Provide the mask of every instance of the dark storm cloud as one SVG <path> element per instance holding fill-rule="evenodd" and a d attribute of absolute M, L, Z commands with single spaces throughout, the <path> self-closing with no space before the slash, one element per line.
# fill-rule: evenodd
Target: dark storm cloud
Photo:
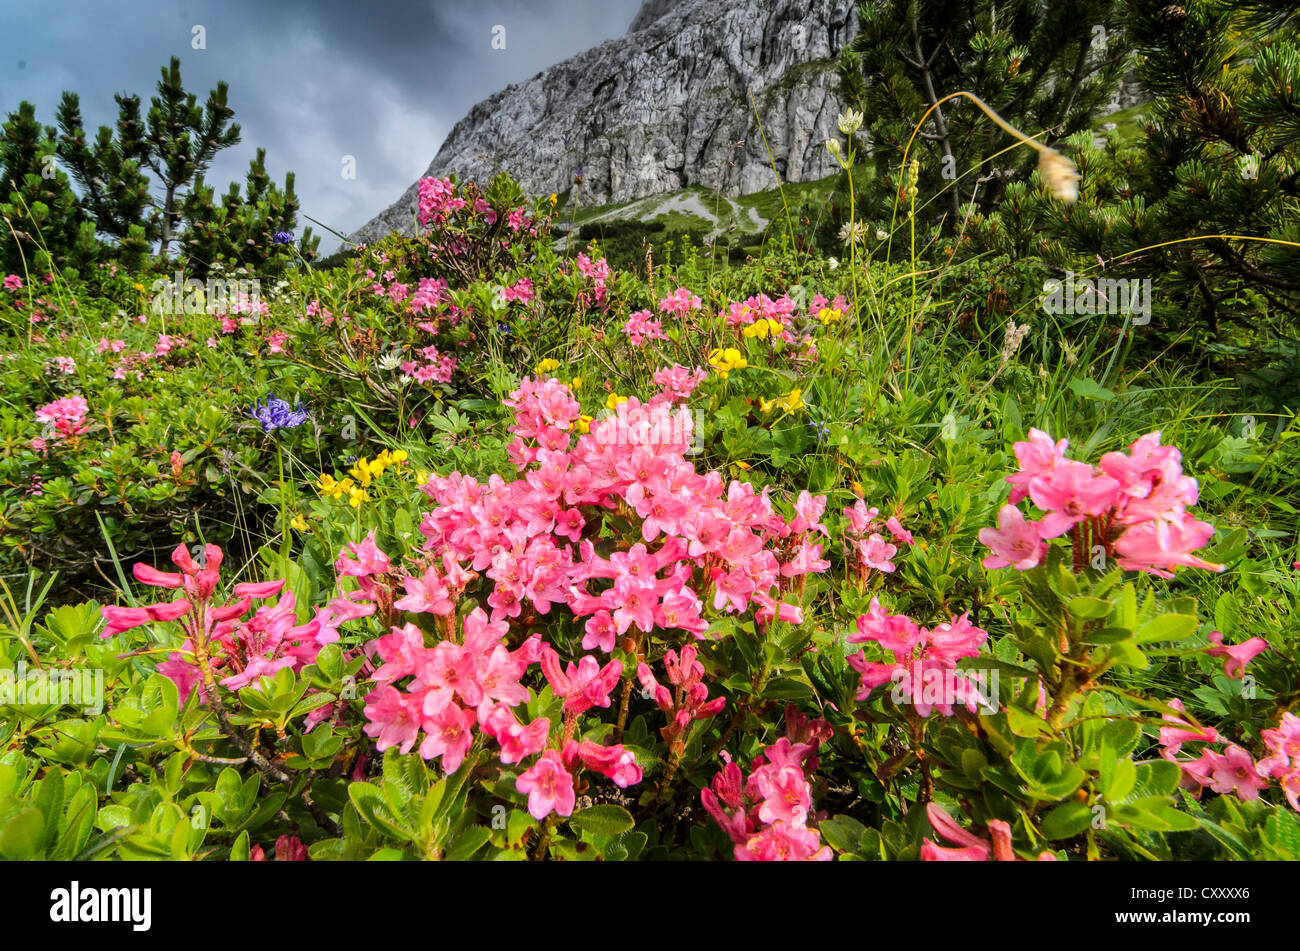
<path fill-rule="evenodd" d="M 268 169 L 278 182 L 293 169 L 303 212 L 344 233 L 354 230 L 392 201 L 425 170 L 452 125 L 478 101 L 565 58 L 625 32 L 641 0 L 433 0 L 393 3 L 296 0 L 199 2 L 58 0 L 54 3 L 17 5 L 6 10 L 0 40 L 0 111 L 6 114 L 24 99 L 35 103 L 40 121 L 51 126 L 62 90 L 78 92 L 89 131 L 115 120 L 113 92 L 135 93 L 147 101 L 169 56 L 179 55 L 186 89 L 204 99 L 219 79 L 230 83 L 230 105 L 242 130 L 242 144 L 221 153 L 206 176 L 221 194 L 230 180 L 241 180 L 257 148 L 266 148 Z M 493 27 L 505 27 L 505 50 L 492 49 Z M 344 156 L 355 158 L 356 180 L 342 178 Z M 194 49 L 196 25 L 203 27 L 206 49 Z M 324 234 L 321 249 L 334 248 L 336 240 Z"/>

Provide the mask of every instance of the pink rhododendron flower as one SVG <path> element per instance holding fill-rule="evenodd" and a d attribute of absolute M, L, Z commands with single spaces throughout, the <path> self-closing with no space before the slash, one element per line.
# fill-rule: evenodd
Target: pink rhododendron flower
<path fill-rule="evenodd" d="M 694 294 L 688 289 L 683 287 L 659 301 L 659 309 L 666 313 L 674 313 L 684 317 L 692 309 L 699 309 L 702 305 L 701 298 Z"/>
<path fill-rule="evenodd" d="M 1260 637 L 1253 637 L 1239 645 L 1227 646 L 1223 644 L 1223 635 L 1217 630 L 1210 633 L 1209 638 L 1214 645 L 1205 649 L 1206 653 L 1213 656 L 1226 658 L 1224 665 L 1224 672 L 1227 677 L 1235 679 L 1242 679 L 1246 665 L 1257 655 L 1269 649 L 1268 641 Z"/>
<path fill-rule="evenodd" d="M 516 779 L 516 789 L 528 795 L 528 811 L 537 821 L 543 819 L 553 811 L 562 816 L 571 816 L 576 801 L 572 774 L 565 768 L 559 751 L 548 748 L 533 765 Z"/>
<path fill-rule="evenodd" d="M 1149 433 L 1135 441 L 1128 452 L 1105 453 L 1097 468 L 1065 458 L 1066 439 L 1054 443 L 1047 434 L 1032 428 L 1029 440 L 1013 444 L 1021 470 L 1006 478 L 1014 487 L 1008 504 L 999 513 L 999 530 L 981 530 L 981 541 L 995 553 L 984 561 L 987 568 L 1012 566 L 1023 571 L 1039 563 L 1047 550 L 1033 539 L 1049 540 L 1071 532 L 1076 573 L 1099 554 L 1116 560 L 1120 567 L 1171 578 L 1174 567 L 1183 566 L 1219 571 L 1225 568 L 1191 554 L 1206 544 L 1214 532 L 1213 526 L 1195 519 L 1186 509 L 1197 501 L 1197 482 L 1182 473 L 1179 450 L 1160 444 L 1160 432 Z M 1045 513 L 1038 523 L 1027 522 L 1014 506 L 1027 497 Z"/>
<path fill-rule="evenodd" d="M 990 820 L 987 825 L 992 843 L 978 838 L 963 828 L 937 803 L 931 802 L 926 805 L 926 814 L 932 828 L 947 841 L 954 843 L 954 847 L 944 847 L 936 845 L 928 838 L 924 838 L 921 850 L 921 860 L 926 861 L 987 861 L 991 858 L 996 861 L 1018 861 L 1012 846 L 1012 836 L 1010 826 L 1002 820 Z M 1039 853 L 1038 861 L 1057 861 L 1057 857 L 1049 851 Z"/>
<path fill-rule="evenodd" d="M 999 513 L 997 529 L 983 528 L 979 530 L 979 540 L 993 552 L 982 560 L 983 567 L 990 569 L 1012 566 L 1020 570 L 1031 568 L 1041 563 L 1047 552 L 1048 546 L 1038 533 L 1037 526 L 1026 521 L 1022 513 L 1016 506 L 1009 504 L 1003 506 Z"/>
<path fill-rule="evenodd" d="M 815 752 L 822 738 L 819 731 L 809 743 L 795 743 L 784 736 L 755 758 L 751 774 L 747 781 L 738 766 L 727 758 L 723 770 L 716 774 L 709 787 L 701 791 L 701 801 L 707 811 L 733 841 L 735 859 L 742 861 L 826 861 L 832 858 L 830 847 L 820 845 L 820 833 L 807 827 L 811 802 L 811 791 L 806 776 L 816 764 Z"/>
<path fill-rule="evenodd" d="M 666 334 L 662 331 L 661 322 L 657 320 L 651 319 L 651 312 L 647 310 L 641 310 L 630 315 L 623 329 L 633 346 L 640 346 L 648 339 L 667 339 Z"/>
<path fill-rule="evenodd" d="M 1261 737 L 1271 754 L 1257 763 L 1257 772 L 1277 779 L 1292 809 L 1300 812 L 1300 717 L 1287 711 L 1282 717 L 1277 727 L 1261 730 Z"/>
<path fill-rule="evenodd" d="M 179 621 L 187 636 L 181 650 L 173 653 L 156 668 L 177 683 L 183 703 L 197 686 L 206 702 L 199 669 L 193 662 L 196 642 L 205 645 L 211 670 L 220 675 L 217 682 L 233 691 L 282 669 L 298 670 L 315 661 L 321 647 L 339 639 L 329 620 L 328 609 L 319 610 L 306 624 L 298 624 L 294 595 L 283 591 L 284 581 L 237 583 L 233 589 L 235 600 L 216 607 L 213 603 L 224 553 L 217 545 L 205 545 L 202 563 L 197 562 L 182 544 L 172 552 L 172 560 L 180 572 L 164 572 L 139 562 L 132 569 L 137 581 L 150 586 L 184 591 L 184 598 L 142 607 L 104 606 L 100 612 L 107 623 L 101 637 L 108 638 L 146 623 Z M 251 618 L 245 618 L 254 600 L 270 598 L 281 595 L 276 605 L 259 607 Z"/>
<path fill-rule="evenodd" d="M 956 671 L 956 663 L 963 658 L 976 656 L 988 636 L 987 632 L 970 623 L 966 614 L 930 629 L 919 627 L 910 617 L 885 613 L 877 598 L 873 598 L 868 613 L 857 618 L 857 632 L 846 636 L 847 643 L 876 643 L 880 648 L 893 654 L 893 661 L 869 661 L 864 650 L 848 657 L 848 662 L 860 675 L 860 687 L 856 699 L 863 702 L 880 685 L 896 682 L 894 696 L 914 705 L 919 716 L 927 718 L 935 708 L 946 716 L 953 716 L 953 704 L 960 703 L 973 713 L 979 705 L 996 706 L 998 697 L 987 696 L 979 683 Z"/>

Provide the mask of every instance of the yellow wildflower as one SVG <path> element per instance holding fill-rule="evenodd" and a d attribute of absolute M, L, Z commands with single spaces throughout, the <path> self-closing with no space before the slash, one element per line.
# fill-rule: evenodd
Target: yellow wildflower
<path fill-rule="evenodd" d="M 575 391 L 580 390 L 582 385 L 582 376 L 575 376 L 570 382 L 570 388 Z"/>
<path fill-rule="evenodd" d="M 577 421 L 577 425 L 579 433 L 584 434 L 588 434 L 590 425 L 593 420 L 593 417 L 585 415 L 580 415 Z"/>
<path fill-rule="evenodd" d="M 359 507 L 363 502 L 369 501 L 369 494 L 363 490 L 355 488 L 350 489 L 349 498 L 349 505 L 355 508 Z"/>
<path fill-rule="evenodd" d="M 409 457 L 407 451 L 399 449 L 392 452 L 391 456 L 392 464 L 399 464 L 406 461 Z"/>
<path fill-rule="evenodd" d="M 146 289 L 144 285 L 140 283 L 137 283 L 133 285 L 135 289 L 140 292 L 144 292 Z"/>
<path fill-rule="evenodd" d="M 307 531 L 309 527 L 306 521 L 302 518 L 301 514 L 296 514 L 290 522 L 290 527 L 298 531 Z"/>
<path fill-rule="evenodd" d="M 606 409 L 613 410 L 621 403 L 627 402 L 628 397 L 622 396 L 615 392 L 610 392 L 607 397 L 605 405 Z"/>
<path fill-rule="evenodd" d="M 782 396 L 772 400 L 760 399 L 760 407 L 762 412 L 767 413 L 777 408 L 782 409 L 789 413 L 796 413 L 805 406 L 801 398 L 801 388 L 795 388 Z"/>
<path fill-rule="evenodd" d="M 783 331 L 783 325 L 778 321 L 768 318 L 764 318 L 746 326 L 742 332 L 743 337 L 765 339 L 770 335 L 775 337 Z"/>
<path fill-rule="evenodd" d="M 354 486 L 352 478 L 346 478 L 340 481 L 331 474 L 322 474 L 318 484 L 318 494 L 322 497 L 330 497 L 336 501 L 340 499 L 344 493 L 349 492 Z"/>
<path fill-rule="evenodd" d="M 539 375 L 547 374 L 559 368 L 560 362 L 552 358 L 546 358 L 536 365 L 535 372 Z"/>
<path fill-rule="evenodd" d="M 744 368 L 748 366 L 746 359 L 741 355 L 740 351 L 734 348 L 716 349 L 710 352 L 708 359 L 710 366 L 719 373 L 722 379 L 727 379 L 729 374 L 732 370 Z"/>
<path fill-rule="evenodd" d="M 818 314 L 818 320 L 824 324 L 830 324 L 837 323 L 843 316 L 841 308 L 822 308 Z"/>

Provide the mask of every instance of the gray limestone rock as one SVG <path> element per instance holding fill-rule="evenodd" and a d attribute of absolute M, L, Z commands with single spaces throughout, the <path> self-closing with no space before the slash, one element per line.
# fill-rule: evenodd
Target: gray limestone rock
<path fill-rule="evenodd" d="M 837 167 L 824 146 L 842 106 L 837 96 L 836 58 L 857 27 L 853 0 L 646 0 L 626 35 L 571 58 L 481 101 L 452 129 L 425 175 L 485 181 L 499 170 L 508 171 L 531 195 L 562 193 L 571 187 L 576 168 L 583 169 L 582 203 L 624 202 L 700 184 L 730 196 L 774 187 L 776 180 L 748 98 L 752 91 L 777 170 L 785 181 L 810 181 L 833 173 Z M 355 241 L 372 241 L 394 230 L 410 231 L 416 205 L 417 187 L 413 183 L 399 200 L 352 235 Z"/>

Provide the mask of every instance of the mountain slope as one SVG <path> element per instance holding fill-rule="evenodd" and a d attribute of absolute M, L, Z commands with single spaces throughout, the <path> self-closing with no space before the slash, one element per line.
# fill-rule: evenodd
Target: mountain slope
<path fill-rule="evenodd" d="M 477 104 L 453 129 L 425 174 L 485 180 L 500 169 L 511 173 L 530 194 L 565 193 L 581 169 L 583 203 L 616 204 L 698 185 L 733 196 L 773 187 L 772 163 L 788 182 L 822 178 L 836 167 L 824 147 L 841 107 L 836 95 L 835 58 L 856 28 L 853 0 L 647 0 L 627 34 L 558 64 Z M 415 183 L 398 201 L 355 233 L 354 240 L 371 241 L 393 230 L 410 230 L 416 204 Z M 752 91 L 772 155 L 770 160 L 748 99 Z"/>

